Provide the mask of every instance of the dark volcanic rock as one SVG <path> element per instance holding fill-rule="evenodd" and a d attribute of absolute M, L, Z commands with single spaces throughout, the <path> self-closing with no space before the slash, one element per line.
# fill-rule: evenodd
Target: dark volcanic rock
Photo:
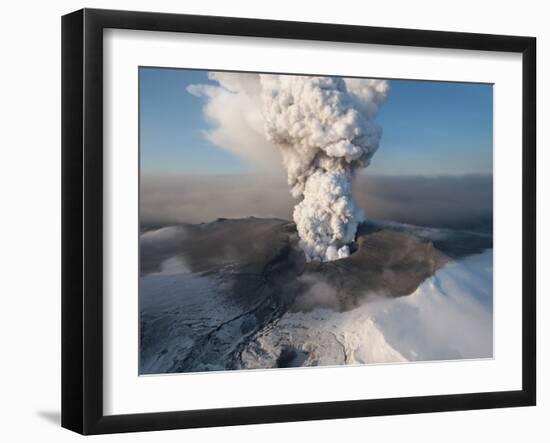
<path fill-rule="evenodd" d="M 212 272 L 261 273 L 266 264 L 270 262 L 292 243 L 297 243 L 297 236 L 294 224 L 283 220 L 273 219 L 259 219 L 251 217 L 244 219 L 219 219 L 213 222 L 194 225 L 180 225 L 166 229 L 172 229 L 170 236 L 151 241 L 148 236 L 143 236 L 140 243 L 141 255 L 141 270 L 143 274 L 159 271 L 162 262 L 167 258 L 180 253 L 192 272 Z"/>
<path fill-rule="evenodd" d="M 370 295 L 394 297 L 407 295 L 413 292 L 424 280 L 432 275 L 442 266 L 449 261 L 447 256 L 435 248 L 432 242 L 399 232 L 385 229 L 375 232 L 361 234 L 357 240 L 357 250 L 350 257 L 332 262 L 317 263 L 313 262 L 307 264 L 304 274 L 305 279 L 316 282 L 321 281 L 335 289 L 339 309 L 350 309 L 356 306 L 361 300 Z M 293 308 L 303 308 L 302 304 L 298 301 Z"/>
<path fill-rule="evenodd" d="M 193 273 L 222 275 L 233 280 L 233 289 L 230 296 L 236 301 L 249 306 L 257 299 L 260 288 L 269 290 L 269 296 L 273 297 L 277 308 L 310 309 L 316 307 L 297 298 L 321 283 L 331 286 L 337 295 L 337 303 L 331 298 L 331 307 L 339 309 L 353 308 L 365 295 L 372 294 L 394 297 L 412 293 L 418 285 L 448 261 L 448 257 L 434 246 L 433 242 L 398 230 L 365 225 L 359 232 L 354 253 L 350 257 L 331 262 L 307 262 L 299 246 L 299 241 L 294 224 L 283 220 L 273 219 L 220 219 L 210 223 L 180 226 L 174 231 L 170 241 L 143 242 L 141 247 L 142 269 L 144 273 L 158 270 L 162 261 L 173 255 L 179 255 Z"/>
<path fill-rule="evenodd" d="M 187 264 L 193 272 L 225 272 L 261 274 L 267 265 L 278 258 L 290 242 L 295 242 L 296 232 L 293 224 L 286 221 L 274 219 L 259 219 L 251 217 L 244 219 L 219 219 L 214 222 L 204 224 L 187 226 L 185 238 L 181 241 L 181 251 L 185 256 Z"/>

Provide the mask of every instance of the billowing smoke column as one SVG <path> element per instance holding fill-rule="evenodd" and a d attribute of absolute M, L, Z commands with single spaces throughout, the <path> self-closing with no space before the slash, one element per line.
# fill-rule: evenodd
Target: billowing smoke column
<path fill-rule="evenodd" d="M 210 141 L 258 165 L 274 164 L 280 157 L 277 151 L 281 151 L 292 196 L 302 199 L 296 206 L 293 215 L 307 260 L 330 261 L 350 255 L 349 245 L 354 241 L 358 224 L 365 218 L 362 210 L 356 206 L 351 195 L 352 179 L 356 171 L 367 166 L 379 145 L 382 129 L 373 121 L 389 89 L 388 82 L 381 80 L 218 72 L 211 72 L 208 76 L 209 80 L 216 83 L 190 85 L 187 89 L 193 95 L 206 98 L 205 115 L 216 124 L 214 128 L 203 132 Z"/>
<path fill-rule="evenodd" d="M 287 172 L 291 193 L 294 197 L 303 199 L 295 207 L 293 217 L 297 227 L 301 245 L 308 260 L 331 261 L 350 256 L 350 244 L 354 241 L 358 224 L 364 220 L 365 215 L 352 199 L 352 179 L 357 170 L 368 166 L 371 158 L 378 148 L 382 130 L 373 120 L 388 91 L 387 81 L 380 80 L 278 75 L 260 75 L 261 99 L 265 131 L 268 139 L 280 149 Z"/>

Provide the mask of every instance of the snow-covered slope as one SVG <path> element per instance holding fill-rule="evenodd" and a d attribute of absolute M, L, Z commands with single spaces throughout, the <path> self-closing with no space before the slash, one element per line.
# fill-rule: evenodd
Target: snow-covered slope
<path fill-rule="evenodd" d="M 300 366 L 355 364 L 492 357 L 492 249 L 481 254 L 468 257 L 448 264 L 419 286 L 410 296 L 393 299 L 382 298 L 366 302 L 357 308 L 346 312 L 318 309 L 308 312 L 285 313 L 276 323 L 257 333 L 240 355 L 244 368 L 261 368 L 267 365 L 280 366 L 281 349 L 285 351 L 286 358 L 282 365 L 292 366 L 299 360 Z"/>

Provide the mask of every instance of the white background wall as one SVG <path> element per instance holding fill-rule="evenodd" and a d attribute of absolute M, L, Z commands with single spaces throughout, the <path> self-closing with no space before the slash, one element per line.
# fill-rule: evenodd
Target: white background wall
<path fill-rule="evenodd" d="M 206 0 L 192 2 L 146 1 L 142 0 L 19 2 L 13 1 L 2 4 L 0 84 L 0 270 L 0 356 L 0 438 L 7 442 L 30 441 L 72 441 L 84 438 L 59 427 L 60 387 L 60 15 L 85 7 L 163 11 L 168 12 L 221 15 L 489 33 L 529 35 L 538 37 L 538 102 L 539 204 L 547 203 L 539 208 L 539 226 L 550 223 L 549 180 L 543 177 L 542 169 L 550 170 L 549 157 L 542 152 L 545 124 L 550 118 L 548 89 L 542 79 L 550 77 L 548 12 L 543 1 L 485 2 L 465 0 L 454 2 L 416 0 L 373 2 L 346 0 L 334 2 L 315 0 L 238 1 Z M 414 441 L 430 442 L 499 441 L 550 441 L 550 383 L 545 375 L 550 369 L 548 345 L 550 330 L 546 317 L 549 304 L 543 297 L 550 289 L 550 254 L 549 235 L 539 230 L 539 382 L 538 407 L 359 419 L 121 435 L 97 437 L 93 441 L 240 441 L 340 441 L 346 439 L 393 442 Z"/>

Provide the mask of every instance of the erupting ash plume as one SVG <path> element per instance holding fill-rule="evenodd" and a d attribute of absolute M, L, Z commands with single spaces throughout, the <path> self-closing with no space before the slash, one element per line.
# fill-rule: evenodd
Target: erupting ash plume
<path fill-rule="evenodd" d="M 352 178 L 356 170 L 368 166 L 371 158 L 378 148 L 382 130 L 373 119 L 388 90 L 387 82 L 376 80 L 345 80 L 340 78 L 270 75 L 261 75 L 260 79 L 265 131 L 269 140 L 281 150 L 291 192 L 294 197 L 304 197 L 296 206 L 293 214 L 304 251 L 308 260 L 330 261 L 349 256 L 349 246 L 354 240 L 358 225 L 364 218 L 364 213 L 353 201 L 351 193 Z M 353 94 L 354 87 L 360 94 Z"/>
<path fill-rule="evenodd" d="M 286 170 L 291 194 L 301 200 L 295 207 L 293 217 L 297 227 L 301 246 L 308 260 L 329 261 L 349 256 L 359 223 L 366 217 L 353 200 L 351 193 L 353 175 L 357 170 L 368 166 L 379 145 L 382 130 L 373 120 L 389 89 L 388 83 L 383 80 L 260 74 L 210 73 L 209 78 L 218 82 L 221 86 L 193 85 L 187 89 L 194 95 L 205 96 L 210 100 L 204 110 L 208 116 L 219 123 L 219 127 L 205 134 L 214 142 L 249 159 L 256 157 L 263 147 L 268 158 L 274 146 L 281 152 Z M 250 144 L 240 143 L 243 138 L 257 140 L 260 133 L 268 140 L 263 146 L 257 146 L 253 155 Z M 225 122 L 242 116 L 238 134 Z"/>

